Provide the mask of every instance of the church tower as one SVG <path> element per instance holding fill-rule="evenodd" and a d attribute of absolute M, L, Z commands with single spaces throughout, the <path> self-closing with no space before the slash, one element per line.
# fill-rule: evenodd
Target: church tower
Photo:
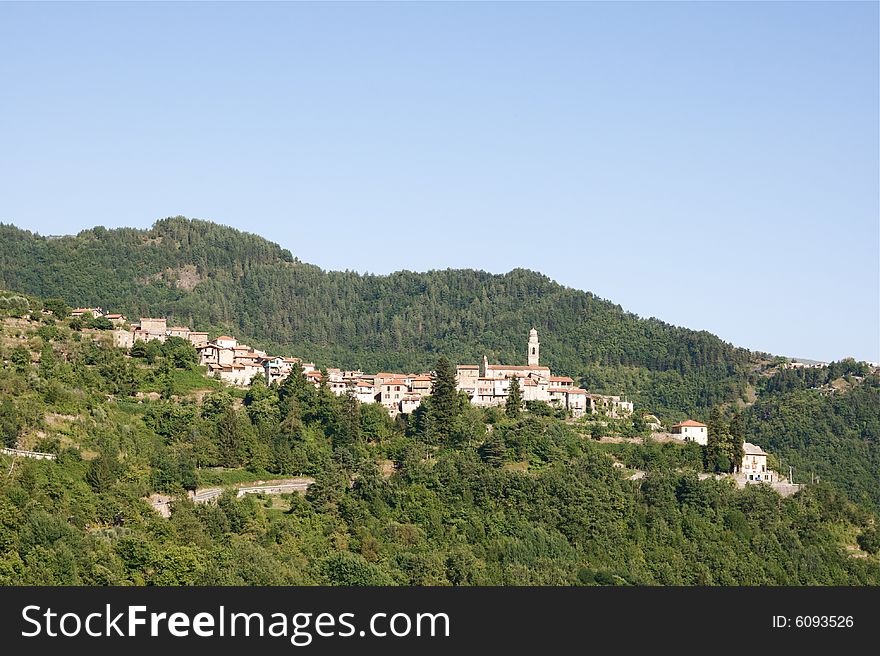
<path fill-rule="evenodd" d="M 539 352 L 540 346 L 536 329 L 532 328 L 530 331 L 528 343 L 528 366 L 539 366 Z"/>

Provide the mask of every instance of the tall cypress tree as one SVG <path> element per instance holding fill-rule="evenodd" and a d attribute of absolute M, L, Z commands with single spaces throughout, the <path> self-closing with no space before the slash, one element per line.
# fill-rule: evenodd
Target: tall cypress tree
<path fill-rule="evenodd" d="M 730 455 L 732 463 L 732 467 L 731 471 L 737 471 L 741 466 L 744 455 L 744 446 L 743 448 L 745 430 L 742 416 L 739 410 L 736 410 L 729 424 L 730 444 Z"/>
<path fill-rule="evenodd" d="M 505 411 L 506 415 L 511 418 L 519 418 L 521 413 L 522 401 L 522 394 L 518 376 L 513 376 L 510 382 L 508 396 L 506 400 Z"/>
<path fill-rule="evenodd" d="M 295 420 L 301 419 L 305 408 L 310 407 L 314 400 L 315 390 L 305 377 L 302 367 L 299 363 L 294 363 L 290 374 L 282 381 L 278 391 L 280 412 L 282 420 L 290 420 L 292 415 Z"/>
<path fill-rule="evenodd" d="M 433 384 L 430 408 L 430 425 L 433 433 L 441 440 L 447 440 L 453 434 L 455 421 L 461 410 L 461 402 L 456 387 L 455 371 L 450 362 L 445 356 L 441 356 L 436 365 L 436 373 Z"/>
<path fill-rule="evenodd" d="M 357 400 L 352 392 L 350 391 L 341 397 L 341 409 L 337 432 L 332 435 L 332 440 L 334 448 L 353 446 L 360 442 L 361 437 L 360 420 L 360 404 Z"/>
<path fill-rule="evenodd" d="M 241 466 L 244 459 L 245 442 L 235 409 L 230 405 L 216 424 L 216 440 L 218 447 L 221 466 L 233 468 Z"/>

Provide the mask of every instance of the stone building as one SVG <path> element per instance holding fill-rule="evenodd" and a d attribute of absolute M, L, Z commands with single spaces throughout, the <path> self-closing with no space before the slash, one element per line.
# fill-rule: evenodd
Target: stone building
<path fill-rule="evenodd" d="M 774 482 L 774 473 L 768 468 L 767 461 L 768 454 L 760 447 L 748 442 L 744 442 L 743 445 L 744 454 L 740 469 L 740 474 L 743 479 L 748 482 Z"/>

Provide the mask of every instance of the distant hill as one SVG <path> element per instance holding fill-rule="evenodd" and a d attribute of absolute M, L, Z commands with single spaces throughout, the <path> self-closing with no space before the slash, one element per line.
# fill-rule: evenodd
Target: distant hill
<path fill-rule="evenodd" d="M 178 217 L 159 220 L 150 230 L 93 228 L 72 236 L 49 238 L 0 223 L 0 287 L 46 297 L 59 296 L 82 306 L 98 305 L 133 316 L 164 316 L 200 329 L 228 331 L 259 346 L 314 359 L 321 366 L 361 367 L 366 370 L 394 369 L 415 371 L 429 368 L 441 353 L 458 362 L 478 363 L 484 353 L 492 360 L 517 363 L 523 360 L 528 328 L 537 327 L 542 343 L 542 361 L 555 371 L 576 377 L 596 391 L 623 392 L 655 411 L 680 416 L 703 413 L 711 404 L 743 397 L 753 356 L 707 332 L 675 327 L 655 319 L 643 319 L 589 293 L 565 287 L 536 272 L 519 269 L 500 275 L 471 270 L 402 271 L 385 276 L 323 270 L 298 260 L 289 251 L 258 236 L 209 222 Z"/>

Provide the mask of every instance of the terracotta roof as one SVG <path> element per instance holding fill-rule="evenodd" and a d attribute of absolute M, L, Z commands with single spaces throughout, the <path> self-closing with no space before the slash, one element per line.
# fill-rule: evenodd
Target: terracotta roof
<path fill-rule="evenodd" d="M 215 338 L 215 340 L 234 340 L 234 338 L 230 336 L 223 335 Z"/>
<path fill-rule="evenodd" d="M 690 427 L 706 427 L 706 425 L 690 419 L 676 424 L 671 428 Z"/>
<path fill-rule="evenodd" d="M 386 381 L 382 384 L 384 385 L 406 385 L 406 381 L 403 379 L 392 379 L 390 380 Z"/>
<path fill-rule="evenodd" d="M 569 388 L 565 391 L 570 394 L 581 394 L 585 395 L 587 394 L 586 390 L 585 390 L 578 388 Z"/>
<path fill-rule="evenodd" d="M 457 365 L 457 369 L 479 369 L 479 365 Z"/>
<path fill-rule="evenodd" d="M 114 314 L 107 314 L 106 313 L 105 318 L 110 319 L 119 318 L 123 318 L 124 315 L 116 313 L 112 313 Z"/>
<path fill-rule="evenodd" d="M 567 393 L 571 391 L 569 388 L 552 387 L 548 387 L 548 392 Z"/>
<path fill-rule="evenodd" d="M 550 376 L 549 380 L 552 382 L 569 382 L 573 383 L 575 381 L 571 378 L 566 376 Z"/>
<path fill-rule="evenodd" d="M 423 375 L 419 376 L 416 376 L 412 377 L 411 381 L 431 381 L 433 380 L 431 376 Z"/>

